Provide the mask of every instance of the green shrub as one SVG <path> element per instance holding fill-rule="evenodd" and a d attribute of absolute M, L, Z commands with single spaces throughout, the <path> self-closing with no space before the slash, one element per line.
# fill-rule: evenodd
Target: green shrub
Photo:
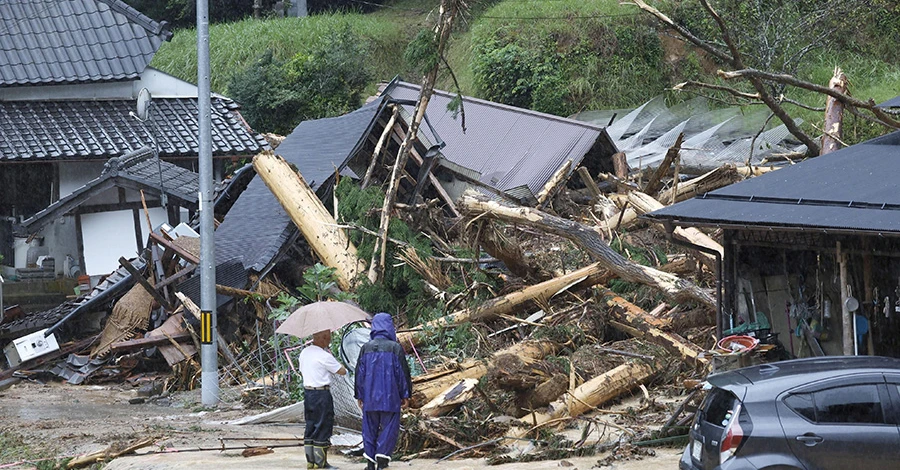
<path fill-rule="evenodd" d="M 360 104 L 363 91 L 370 78 L 365 65 L 365 43 L 346 27 L 339 31 L 335 31 L 318 43 L 310 52 L 297 54 L 287 61 L 276 60 L 271 49 L 263 54 L 256 63 L 234 75 L 228 87 L 229 94 L 242 105 L 242 113 L 252 127 L 258 131 L 288 134 L 300 121 L 340 115 L 357 108 Z"/>

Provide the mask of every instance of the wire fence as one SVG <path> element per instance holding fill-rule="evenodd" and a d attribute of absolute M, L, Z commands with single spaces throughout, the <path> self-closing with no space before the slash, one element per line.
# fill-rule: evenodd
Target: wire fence
<path fill-rule="evenodd" d="M 297 367 L 297 356 L 306 345 L 293 336 L 268 333 L 278 327 L 275 320 L 268 324 L 259 319 L 255 326 L 255 337 L 251 344 L 243 344 L 241 353 L 235 355 L 235 360 L 222 363 L 219 370 L 220 400 L 226 407 L 241 404 L 269 409 L 302 402 L 303 396 L 302 378 Z M 335 345 L 336 355 L 349 371 L 347 375 L 333 377 L 331 392 L 334 399 L 336 425 L 354 429 L 361 429 L 362 413 L 354 396 L 354 382 L 353 373 L 360 348 L 368 339 L 369 328 L 354 328 L 345 333 Z"/>

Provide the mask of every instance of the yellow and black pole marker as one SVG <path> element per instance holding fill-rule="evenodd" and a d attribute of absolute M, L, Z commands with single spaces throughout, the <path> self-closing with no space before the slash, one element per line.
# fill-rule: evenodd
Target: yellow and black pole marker
<path fill-rule="evenodd" d="M 212 321 L 212 311 L 202 311 L 200 317 L 200 342 L 203 344 L 213 344 Z"/>

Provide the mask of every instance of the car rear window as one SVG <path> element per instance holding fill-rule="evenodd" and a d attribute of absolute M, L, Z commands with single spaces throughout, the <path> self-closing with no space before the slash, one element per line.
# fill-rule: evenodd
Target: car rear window
<path fill-rule="evenodd" d="M 731 418 L 736 406 L 738 400 L 733 394 L 725 390 L 718 388 L 712 388 L 706 399 L 706 407 L 703 417 L 705 421 L 720 426 L 725 426 Z"/>
<path fill-rule="evenodd" d="M 822 424 L 835 423 L 870 423 L 881 424 L 885 421 L 877 386 L 873 384 L 861 384 L 842 387 L 829 388 L 812 393 L 793 394 L 785 398 L 784 403 L 795 412 L 811 421 Z"/>

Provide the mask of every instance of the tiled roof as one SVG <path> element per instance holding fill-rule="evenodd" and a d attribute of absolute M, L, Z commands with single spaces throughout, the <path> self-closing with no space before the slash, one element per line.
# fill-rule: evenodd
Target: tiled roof
<path fill-rule="evenodd" d="M 199 153 L 197 110 L 197 100 L 193 98 L 157 98 L 152 101 L 150 121 L 146 127 L 128 114 L 136 108 L 134 100 L 61 101 L 34 101 L 0 102 L 0 160 L 20 160 L 105 159 L 122 155 L 153 143 L 153 136 L 157 140 L 160 157 L 196 157 Z M 237 112 L 237 104 L 222 98 L 212 98 L 212 151 L 214 156 L 253 155 L 269 146 L 260 135 L 250 131 Z"/>
<path fill-rule="evenodd" d="M 199 175 L 192 171 L 153 157 L 152 149 L 145 147 L 121 157 L 108 160 L 101 175 L 40 211 L 22 223 L 22 227 L 30 233 L 35 233 L 49 223 L 87 201 L 94 195 L 101 193 L 111 187 L 119 187 L 153 191 L 154 196 L 164 190 L 169 197 L 176 198 L 182 207 L 194 207 L 199 189 Z"/>
<path fill-rule="evenodd" d="M 0 0 L 0 87 L 5 86 L 99 82 L 136 79 L 147 66 L 163 41 L 171 38 L 172 33 L 166 29 L 165 23 L 157 23 L 119 0 Z"/>
<path fill-rule="evenodd" d="M 215 232 L 215 247 L 217 263 L 235 259 L 241 260 L 245 268 L 260 272 L 269 264 L 297 230 L 282 206 L 259 177 L 255 177 L 235 202 Z M 298 169 L 313 190 L 319 190 L 348 157 L 356 152 L 361 142 L 368 134 L 373 121 L 382 110 L 383 100 L 379 99 L 343 116 L 302 122 L 295 129 L 277 148 L 276 153 Z"/>

